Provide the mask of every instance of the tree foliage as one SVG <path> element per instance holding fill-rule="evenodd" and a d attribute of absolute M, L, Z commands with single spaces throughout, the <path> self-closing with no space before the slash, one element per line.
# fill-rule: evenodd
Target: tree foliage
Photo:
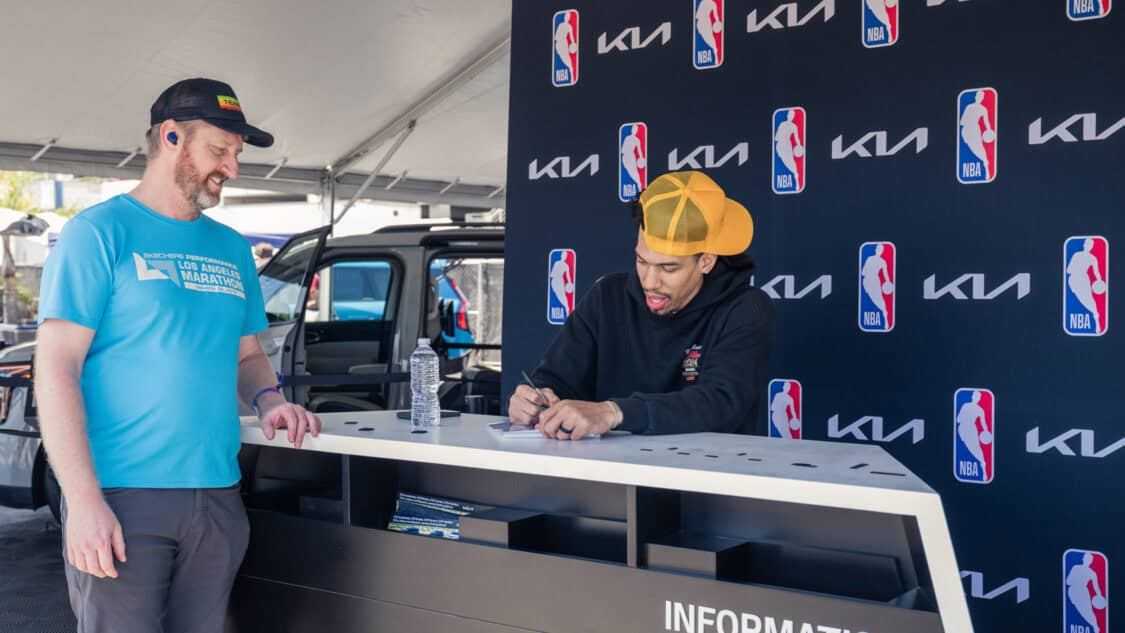
<path fill-rule="evenodd" d="M 32 187 L 36 181 L 44 179 L 43 175 L 30 172 L 10 172 L 0 171 L 0 206 L 24 213 L 39 213 L 43 211 L 34 204 L 32 192 Z"/>

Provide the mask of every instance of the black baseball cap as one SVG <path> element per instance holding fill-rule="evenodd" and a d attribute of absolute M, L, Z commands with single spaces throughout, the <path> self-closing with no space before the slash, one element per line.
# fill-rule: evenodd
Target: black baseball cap
<path fill-rule="evenodd" d="M 156 125 L 170 119 L 178 121 L 201 120 L 227 131 L 242 136 L 248 144 L 260 147 L 269 147 L 275 142 L 272 135 L 247 123 L 237 96 L 229 84 L 207 78 L 193 78 L 180 81 L 165 89 L 152 105 L 150 111 L 150 125 Z"/>

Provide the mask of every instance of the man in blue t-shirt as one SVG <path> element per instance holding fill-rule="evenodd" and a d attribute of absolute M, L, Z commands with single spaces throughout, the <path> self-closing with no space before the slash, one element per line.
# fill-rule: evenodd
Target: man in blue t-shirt
<path fill-rule="evenodd" d="M 256 334 L 268 327 L 250 245 L 237 232 L 201 214 L 219 202 L 224 181 L 236 177 L 243 142 L 267 148 L 274 138 L 247 123 L 231 86 L 204 78 L 178 82 L 162 93 L 151 108 L 147 163 L 141 183 L 132 191 L 85 210 L 67 224 L 46 263 L 41 288 L 36 380 L 42 436 L 64 495 L 63 518 L 67 581 L 80 632 L 221 632 L 231 586 L 247 546 L 249 527 L 240 495 L 238 398 L 256 408 L 264 434 L 272 440 L 277 429 L 287 429 L 289 440 L 299 449 L 306 430 L 316 437 L 321 421 L 302 407 L 285 402 Z"/>

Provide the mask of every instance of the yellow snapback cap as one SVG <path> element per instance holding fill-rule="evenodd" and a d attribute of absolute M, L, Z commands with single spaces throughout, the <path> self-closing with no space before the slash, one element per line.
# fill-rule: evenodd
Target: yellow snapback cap
<path fill-rule="evenodd" d="M 740 254 L 746 250 L 752 241 L 754 228 L 752 217 L 744 206 L 726 197 L 722 188 L 704 173 L 697 171 L 683 171 L 663 174 L 651 183 L 640 196 L 639 201 L 642 208 L 644 223 L 643 233 L 647 246 L 652 250 L 665 255 L 680 256 L 708 253 L 727 256 Z"/>

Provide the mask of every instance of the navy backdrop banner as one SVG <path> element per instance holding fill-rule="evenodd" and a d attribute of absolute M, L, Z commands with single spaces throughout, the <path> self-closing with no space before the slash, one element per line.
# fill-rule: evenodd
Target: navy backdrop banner
<path fill-rule="evenodd" d="M 759 264 L 755 282 L 773 296 L 778 310 L 777 337 L 759 433 L 818 440 L 879 443 L 942 495 L 977 631 L 1109 632 L 1109 610 L 1125 610 L 1108 592 L 1110 560 L 1125 565 L 1125 505 L 1121 490 L 1125 451 L 1122 326 L 1111 324 L 1109 251 L 1125 242 L 1125 9 L 1110 10 L 1110 0 L 725 0 L 515 0 L 513 9 L 504 370 L 505 394 L 516 386 L 521 369 L 532 369 L 578 298 L 604 273 L 632 269 L 635 232 L 623 202 L 648 180 L 670 169 L 703 168 L 751 211 L 757 226 L 750 252 Z"/>

